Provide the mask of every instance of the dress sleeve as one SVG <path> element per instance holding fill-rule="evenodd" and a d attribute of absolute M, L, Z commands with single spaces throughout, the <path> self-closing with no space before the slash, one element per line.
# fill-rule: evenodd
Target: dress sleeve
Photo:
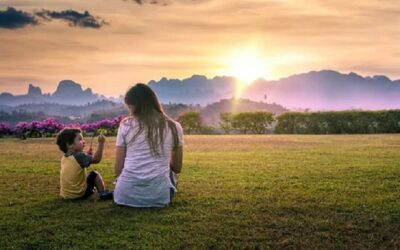
<path fill-rule="evenodd" d="M 90 166 L 91 162 L 93 157 L 90 155 L 86 154 L 83 152 L 78 152 L 73 155 L 76 160 L 82 168 L 86 168 Z"/>

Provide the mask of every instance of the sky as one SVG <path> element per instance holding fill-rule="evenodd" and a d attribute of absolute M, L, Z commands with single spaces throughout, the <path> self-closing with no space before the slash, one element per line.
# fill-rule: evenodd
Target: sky
<path fill-rule="evenodd" d="M 198 74 L 210 77 L 228 75 L 241 77 L 248 80 L 258 76 L 270 80 L 313 70 L 331 69 L 343 72 L 356 72 L 362 75 L 386 75 L 393 79 L 400 79 L 400 6 L 397 0 L 346 1 L 342 0 L 169 0 L 29 0 L 0 0 L 0 92 L 10 92 L 16 94 L 25 94 L 29 83 L 40 86 L 45 93 L 54 92 L 60 80 L 69 79 L 82 84 L 84 88 L 92 88 L 94 92 L 112 96 L 124 94 L 127 88 L 135 83 L 159 79 L 163 77 L 182 79 Z"/>

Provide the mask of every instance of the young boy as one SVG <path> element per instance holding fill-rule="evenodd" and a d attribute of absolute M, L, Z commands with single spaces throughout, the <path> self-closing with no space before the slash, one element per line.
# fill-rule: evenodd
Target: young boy
<path fill-rule="evenodd" d="M 102 134 L 98 138 L 98 142 L 99 144 L 96 152 L 93 157 L 91 152 L 88 154 L 84 153 L 83 150 L 85 143 L 80 129 L 70 128 L 64 128 L 57 136 L 57 144 L 59 148 L 64 154 L 61 159 L 60 182 L 60 196 L 65 199 L 86 199 L 94 193 L 94 187 L 96 187 L 100 200 L 112 199 L 114 193 L 106 191 L 102 177 L 97 171 L 91 171 L 88 175 L 86 169 L 91 164 L 96 164 L 100 162 L 102 158 L 103 149 L 104 149 L 105 138 Z"/>

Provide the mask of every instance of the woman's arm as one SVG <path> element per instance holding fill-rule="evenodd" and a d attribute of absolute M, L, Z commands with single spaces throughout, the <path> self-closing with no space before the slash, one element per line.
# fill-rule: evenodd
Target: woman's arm
<path fill-rule="evenodd" d="M 126 155 L 126 147 L 118 147 L 117 145 L 116 150 L 115 168 L 115 173 L 116 177 L 119 177 L 120 173 L 121 175 L 122 170 L 124 167 L 124 163 Z"/>
<path fill-rule="evenodd" d="M 183 157 L 183 147 L 181 146 L 179 146 L 176 150 L 172 151 L 171 160 L 170 165 L 173 172 L 177 173 L 177 174 L 181 172 Z"/>

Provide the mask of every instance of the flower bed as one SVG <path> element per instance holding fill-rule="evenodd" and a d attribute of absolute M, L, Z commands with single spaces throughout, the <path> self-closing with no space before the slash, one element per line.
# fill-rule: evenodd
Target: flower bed
<path fill-rule="evenodd" d="M 115 136 L 117 132 L 120 121 L 123 119 L 123 115 L 111 119 L 107 119 L 99 121 L 93 123 L 75 124 L 64 124 L 60 122 L 53 118 L 49 118 L 45 120 L 41 121 L 23 122 L 19 122 L 14 128 L 10 127 L 8 123 L 0 123 L 0 137 L 9 136 L 14 136 L 22 138 L 49 137 L 55 136 L 59 131 L 66 127 L 80 128 L 84 134 L 97 134 L 101 133 L 108 136 Z"/>

